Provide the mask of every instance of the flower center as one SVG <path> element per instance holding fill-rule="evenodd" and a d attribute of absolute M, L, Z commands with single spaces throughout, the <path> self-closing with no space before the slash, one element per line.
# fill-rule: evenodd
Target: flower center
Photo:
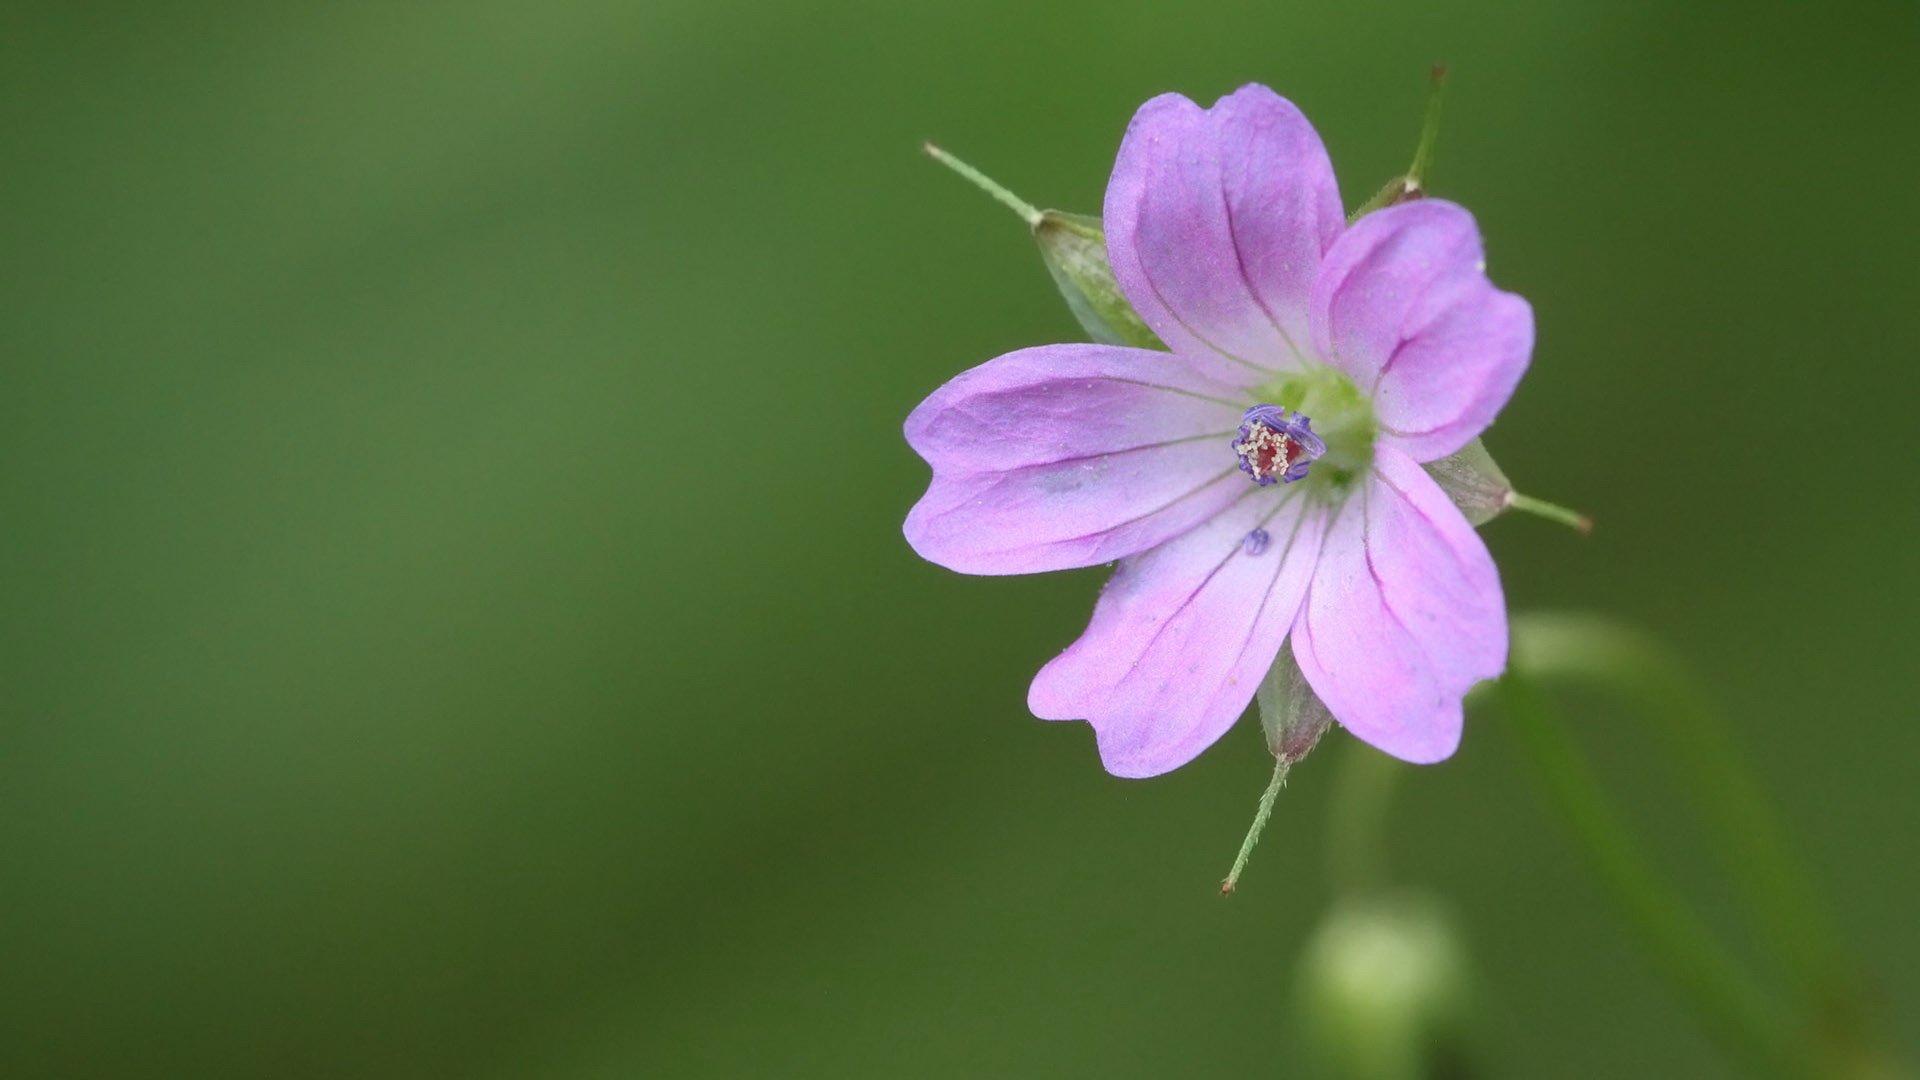
<path fill-rule="evenodd" d="M 1338 500 L 1371 466 L 1378 427 L 1369 398 L 1347 376 L 1330 366 L 1315 363 L 1302 370 L 1290 372 L 1254 389 L 1252 395 L 1258 403 L 1247 409 L 1233 446 L 1241 468 L 1257 484 L 1291 483 L 1308 478 L 1314 499 Z"/>
<path fill-rule="evenodd" d="M 1240 468 L 1257 484 L 1291 483 L 1306 477 L 1311 464 L 1326 452 L 1325 443 L 1311 430 L 1309 417 L 1272 404 L 1256 404 L 1247 410 L 1232 447 L 1237 455 Z"/>

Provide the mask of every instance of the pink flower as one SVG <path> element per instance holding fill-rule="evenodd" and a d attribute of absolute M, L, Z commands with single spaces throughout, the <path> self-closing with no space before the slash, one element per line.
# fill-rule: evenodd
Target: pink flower
<path fill-rule="evenodd" d="M 1171 353 L 1087 343 L 1020 349 L 964 373 L 930 395 L 905 421 L 906 440 L 933 467 L 932 485 L 905 520 L 906 539 L 926 559 L 964 573 L 1013 575 L 1118 562 L 1083 635 L 1037 674 L 1027 701 L 1040 718 L 1089 720 L 1105 767 L 1119 777 L 1156 776 L 1194 759 L 1243 713 L 1281 648 L 1289 647 L 1311 689 L 1352 734 L 1393 756 L 1421 764 L 1448 758 L 1460 741 L 1463 694 L 1504 669 L 1508 630 L 1499 578 L 1483 542 L 1420 464 L 1451 454 L 1479 435 L 1509 398 L 1530 360 L 1534 327 L 1528 303 L 1488 282 L 1477 224 L 1460 206 L 1431 198 L 1382 209 L 1348 227 L 1330 161 L 1316 133 L 1295 105 L 1253 84 L 1204 109 L 1173 93 L 1146 102 L 1129 125 L 1107 191 L 1104 210 L 1108 256 L 1122 292 Z"/>

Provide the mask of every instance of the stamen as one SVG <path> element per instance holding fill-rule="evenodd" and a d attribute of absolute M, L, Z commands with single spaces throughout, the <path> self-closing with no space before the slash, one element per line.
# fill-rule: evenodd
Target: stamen
<path fill-rule="evenodd" d="M 1257 485 L 1266 486 L 1276 483 L 1291 483 L 1305 478 L 1312 462 L 1326 453 L 1326 445 L 1311 429 L 1308 417 L 1271 404 L 1257 404 L 1246 411 L 1232 447 L 1239 460 L 1239 466 Z"/>

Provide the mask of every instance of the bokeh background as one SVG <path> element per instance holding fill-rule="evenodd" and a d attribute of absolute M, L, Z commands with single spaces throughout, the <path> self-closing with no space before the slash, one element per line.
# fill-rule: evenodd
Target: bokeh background
<path fill-rule="evenodd" d="M 1915 245 L 1920 22 L 1911 3 L 729 3 L 710 0 L 289 4 L 14 3 L 0 11 L 0 703 L 0 1070 L 11 1076 L 1291 1075 L 1299 1034 L 1291 995 L 1303 942 L 1328 905 L 1324 809 L 1348 742 L 1335 737 L 1298 771 L 1238 897 L 1214 894 L 1268 771 L 1251 722 L 1182 772 L 1146 783 L 1105 777 L 1085 726 L 1038 723 L 1022 707 L 1030 672 L 1079 632 L 1101 574 L 969 580 L 916 561 L 897 531 L 926 476 L 897 433 L 909 407 L 952 373 L 1012 347 L 1078 336 L 1015 219 L 915 152 L 931 136 L 1041 204 L 1093 212 L 1131 109 L 1168 88 L 1209 99 L 1251 79 L 1280 88 L 1315 119 L 1354 205 L 1410 157 L 1429 63 L 1455 71 L 1433 186 L 1477 211 L 1500 283 L 1531 298 L 1541 326 L 1533 372 L 1487 442 L 1522 488 L 1591 510 L 1601 527 L 1588 541 L 1534 519 L 1488 527 L 1515 608 L 1603 608 L 1662 634 L 1716 692 L 1882 985 L 1896 1029 L 1920 1012 L 1920 930 L 1913 917 L 1916 792 Z M 1455 760 L 1408 777 L 1390 819 L 1395 877 L 1445 898 L 1476 966 L 1485 1054 L 1507 1076 L 1731 1075 L 1722 1057 L 1634 950 L 1569 849 L 1498 722 L 1475 718 Z M 1609 783 L 1717 923 L 1728 896 L 1682 810 L 1684 789 L 1632 719 L 1589 707 L 1572 714 Z"/>

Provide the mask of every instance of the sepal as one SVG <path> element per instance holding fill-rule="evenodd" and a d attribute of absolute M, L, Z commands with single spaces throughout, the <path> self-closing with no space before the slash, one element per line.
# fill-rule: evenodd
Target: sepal
<path fill-rule="evenodd" d="M 1097 343 L 1163 350 L 1167 348 L 1149 329 L 1122 294 L 1108 260 L 1101 220 L 1097 217 L 1047 209 L 1032 223 L 1032 232 L 1049 273 L 1076 319 Z"/>
<path fill-rule="evenodd" d="M 1256 701 L 1269 749 L 1278 761 L 1290 766 L 1307 756 L 1333 722 L 1333 716 L 1311 689 L 1293 656 L 1292 648 L 1284 645 L 1256 692 Z"/>
<path fill-rule="evenodd" d="M 1477 527 L 1500 515 L 1511 505 L 1513 486 L 1478 437 L 1453 454 L 1427 463 L 1423 467 L 1472 525 Z"/>

